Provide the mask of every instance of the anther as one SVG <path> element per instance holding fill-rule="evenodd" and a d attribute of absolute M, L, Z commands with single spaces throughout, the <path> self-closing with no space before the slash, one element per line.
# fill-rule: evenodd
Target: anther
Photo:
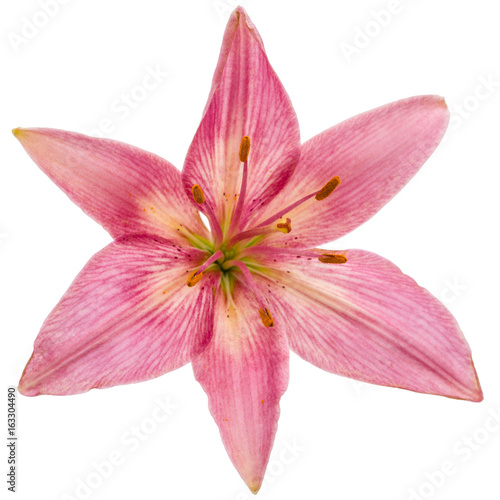
<path fill-rule="evenodd" d="M 340 178 L 337 176 L 335 176 L 323 186 L 319 192 L 315 195 L 315 199 L 319 201 L 321 201 L 327 198 L 336 188 L 340 183 Z"/>
<path fill-rule="evenodd" d="M 268 309 L 266 308 L 260 308 L 259 311 L 260 317 L 264 326 L 267 327 L 273 327 L 274 325 L 274 321 Z"/>
<path fill-rule="evenodd" d="M 192 194 L 195 202 L 199 204 L 204 204 L 205 202 L 205 197 L 202 188 L 198 185 L 197 184 L 192 187 Z"/>
<path fill-rule="evenodd" d="M 321 262 L 324 263 L 343 264 L 347 262 L 347 258 L 342 254 L 323 254 L 317 259 Z"/>
<path fill-rule="evenodd" d="M 189 277 L 187 280 L 187 285 L 188 287 L 192 287 L 196 285 L 201 279 L 203 275 L 203 273 L 202 272 L 194 271 Z"/>
<path fill-rule="evenodd" d="M 240 146 L 239 155 L 240 160 L 242 163 L 246 162 L 249 154 L 250 146 L 250 139 L 248 136 L 244 136 L 242 139 Z"/>
<path fill-rule="evenodd" d="M 277 226 L 276 226 L 278 230 L 286 234 L 291 232 L 292 229 L 291 224 L 291 220 L 290 218 L 286 218 L 286 222 L 284 223 L 278 223 Z"/>

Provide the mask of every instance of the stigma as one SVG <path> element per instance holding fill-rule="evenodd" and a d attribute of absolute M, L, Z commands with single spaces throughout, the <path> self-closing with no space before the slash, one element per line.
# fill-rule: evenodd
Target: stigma
<path fill-rule="evenodd" d="M 276 226 L 277 230 L 282 232 L 286 234 L 290 233 L 292 229 L 291 224 L 291 220 L 290 218 L 286 218 L 286 222 L 282 223 L 278 223 Z"/>

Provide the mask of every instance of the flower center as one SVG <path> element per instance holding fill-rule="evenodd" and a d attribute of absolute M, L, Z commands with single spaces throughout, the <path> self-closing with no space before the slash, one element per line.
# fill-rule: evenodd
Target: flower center
<path fill-rule="evenodd" d="M 340 178 L 336 176 L 329 180 L 323 187 L 287 206 L 272 216 L 255 226 L 241 230 L 240 225 L 247 190 L 248 170 L 248 163 L 251 142 L 249 136 L 244 136 L 240 145 L 239 158 L 243 166 L 240 190 L 227 232 L 223 232 L 221 225 L 212 207 L 206 201 L 205 195 L 201 186 L 196 183 L 192 188 L 192 195 L 195 202 L 199 205 L 199 209 L 209 220 L 213 240 L 212 245 L 211 256 L 196 270 L 188 277 L 187 286 L 193 287 L 202 279 L 204 271 L 219 271 L 221 275 L 221 284 L 224 291 L 230 295 L 235 278 L 242 281 L 252 290 L 259 303 L 259 315 L 265 327 L 274 327 L 274 321 L 269 311 L 266 307 L 252 275 L 252 269 L 256 270 L 255 258 L 270 252 L 273 248 L 259 245 L 260 241 L 265 235 L 278 232 L 289 234 L 292 230 L 292 220 L 286 214 L 313 197 L 320 202 L 330 196 L 340 183 Z M 347 262 L 345 256 L 337 254 L 319 254 L 312 252 L 307 252 L 324 263 L 331 263 L 340 264 Z"/>

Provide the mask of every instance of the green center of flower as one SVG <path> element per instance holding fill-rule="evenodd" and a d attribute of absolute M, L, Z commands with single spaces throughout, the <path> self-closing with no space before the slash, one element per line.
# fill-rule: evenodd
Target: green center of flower
<path fill-rule="evenodd" d="M 270 247 L 259 245 L 264 236 L 273 233 L 280 232 L 288 235 L 292 230 L 292 220 L 285 216 L 295 208 L 313 197 L 318 201 L 326 200 L 340 183 L 339 177 L 334 177 L 330 180 L 320 189 L 298 200 L 257 225 L 248 229 L 240 230 L 240 222 L 246 196 L 248 173 L 248 159 L 250 151 L 250 138 L 246 135 L 241 142 L 239 153 L 239 158 L 243 165 L 243 170 L 240 190 L 227 231 L 223 232 L 221 225 L 212 207 L 206 201 L 205 195 L 201 185 L 195 184 L 192 188 L 192 195 L 195 202 L 199 205 L 199 209 L 209 220 L 212 236 L 212 247 L 209 251 L 210 257 L 196 270 L 188 277 L 187 286 L 193 287 L 202 279 L 204 271 L 217 271 L 221 273 L 221 284 L 223 291 L 230 295 L 235 280 L 243 281 L 254 292 L 259 304 L 259 314 L 265 327 L 274 327 L 274 321 L 269 311 L 265 306 L 252 274 L 263 272 L 263 266 L 259 265 L 258 256 L 267 253 Z M 345 256 L 338 254 L 320 254 L 308 252 L 321 262 L 340 264 L 346 262 Z"/>

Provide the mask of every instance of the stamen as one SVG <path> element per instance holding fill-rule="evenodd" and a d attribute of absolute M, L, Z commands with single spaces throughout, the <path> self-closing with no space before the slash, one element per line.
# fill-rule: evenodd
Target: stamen
<path fill-rule="evenodd" d="M 343 264 L 347 262 L 347 258 L 342 254 L 323 254 L 317 259 L 321 262 L 331 264 L 329 263 L 338 264 Z"/>
<path fill-rule="evenodd" d="M 336 188 L 340 183 L 340 178 L 337 176 L 335 176 L 323 186 L 323 188 L 316 194 L 315 199 L 319 201 L 321 201 L 327 198 Z"/>
<path fill-rule="evenodd" d="M 293 248 L 286 248 L 282 247 L 278 248 L 272 246 L 260 245 L 244 248 L 238 254 L 240 258 L 250 256 L 259 256 L 274 257 L 281 260 L 283 255 L 288 255 L 299 258 L 307 259 L 308 261 L 316 259 L 323 263 L 343 264 L 347 262 L 347 259 L 344 254 L 338 253 L 335 254 L 331 253 L 320 254 L 316 251 L 306 250 L 301 250 Z"/>
<path fill-rule="evenodd" d="M 187 286 L 191 287 L 197 284 L 203 275 L 203 271 L 205 270 L 213 263 L 217 260 L 224 257 L 224 255 L 222 251 L 219 250 L 213 254 L 210 258 L 206 260 L 200 268 L 192 273 L 189 277 L 187 281 Z"/>
<path fill-rule="evenodd" d="M 274 327 L 274 321 L 268 309 L 264 305 L 263 300 L 255 282 L 251 273 L 246 265 L 242 261 L 236 260 L 231 260 L 224 263 L 224 269 L 228 269 L 234 266 L 238 267 L 241 271 L 245 282 L 249 287 L 255 296 L 259 304 L 259 313 L 262 321 L 265 327 Z M 237 279 L 241 279 L 240 275 Z"/>
<path fill-rule="evenodd" d="M 320 190 L 305 196 L 285 208 L 271 217 L 260 223 L 257 227 L 263 227 L 268 225 L 277 219 L 282 217 L 286 214 L 290 212 L 298 206 L 309 200 L 310 198 L 315 197 L 316 201 L 321 201 L 327 198 L 334 190 L 340 183 L 340 178 L 337 176 L 335 176 Z"/>
<path fill-rule="evenodd" d="M 248 136 L 244 136 L 242 140 L 240 145 L 239 156 L 241 162 L 244 163 L 247 161 L 248 156 L 250 148 L 250 139 Z"/>
<path fill-rule="evenodd" d="M 192 287 L 196 285 L 201 279 L 203 275 L 203 273 L 198 271 L 194 271 L 188 278 L 187 282 L 187 286 L 190 287 Z"/>
<path fill-rule="evenodd" d="M 200 204 L 204 204 L 205 202 L 205 197 L 202 188 L 198 185 L 197 184 L 192 187 L 192 191 L 193 197 L 196 203 Z"/>
<path fill-rule="evenodd" d="M 248 163 L 247 163 L 250 147 L 250 139 L 248 136 L 244 136 L 240 144 L 239 157 L 240 161 L 243 162 L 243 169 L 241 185 L 239 194 L 231 221 L 228 233 L 230 235 L 234 234 L 238 227 L 246 195 L 248 172 Z"/>
<path fill-rule="evenodd" d="M 199 209 L 207 216 L 209 220 L 211 229 L 215 236 L 215 242 L 218 246 L 222 241 L 223 237 L 222 230 L 216 216 L 214 212 L 209 205 L 205 203 L 206 201 L 204 193 L 201 187 L 196 183 L 192 188 L 192 193 L 194 201 L 203 207 Z"/>
<path fill-rule="evenodd" d="M 292 204 L 288 206 L 282 210 L 271 217 L 270 217 L 258 225 L 257 228 L 263 227 L 268 225 L 275 221 L 275 220 L 283 217 L 283 215 L 289 212 L 295 208 L 311 198 L 316 195 L 316 192 L 304 197 Z"/>
<path fill-rule="evenodd" d="M 291 232 L 292 228 L 291 227 L 291 220 L 292 219 L 288 218 L 286 219 L 286 223 L 278 223 L 277 225 L 277 229 L 282 232 L 286 234 Z"/>
<path fill-rule="evenodd" d="M 253 238 L 257 236 L 262 236 L 279 231 L 285 233 L 291 232 L 291 219 L 287 218 L 285 223 L 279 223 L 276 225 L 265 228 L 257 227 L 237 234 L 231 238 L 227 245 L 226 249 L 231 249 L 237 242 L 247 240 Z"/>
<path fill-rule="evenodd" d="M 260 307 L 259 312 L 262 322 L 263 323 L 265 327 L 273 327 L 274 325 L 274 321 L 272 317 L 267 308 L 262 309 Z"/>

